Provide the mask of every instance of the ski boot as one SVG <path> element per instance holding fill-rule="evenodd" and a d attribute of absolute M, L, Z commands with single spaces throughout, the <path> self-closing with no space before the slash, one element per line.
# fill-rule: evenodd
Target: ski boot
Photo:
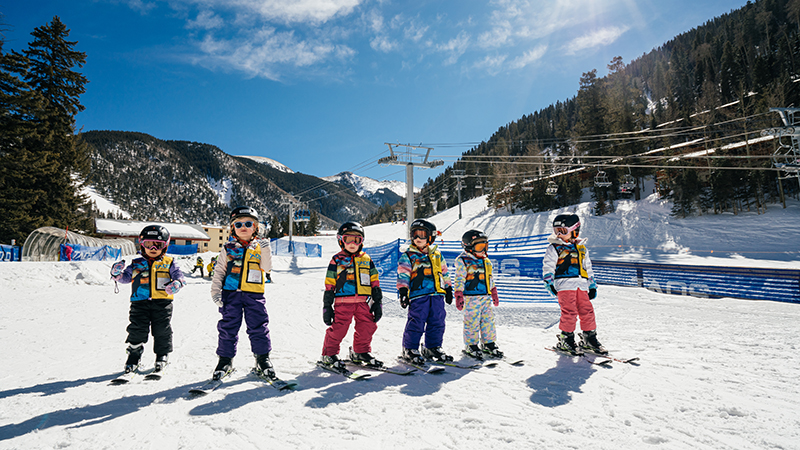
<path fill-rule="evenodd" d="M 220 356 L 219 361 L 212 375 L 212 379 L 216 380 L 220 380 L 228 374 L 233 371 L 232 358 L 228 357 L 224 357 Z"/>
<path fill-rule="evenodd" d="M 563 331 L 557 336 L 559 340 L 555 348 L 558 350 L 575 355 L 579 355 L 580 353 L 574 339 L 574 332 L 567 332 Z"/>
<path fill-rule="evenodd" d="M 502 353 L 494 342 L 487 342 L 482 344 L 481 349 L 485 354 L 491 357 L 496 358 L 501 358 L 505 355 Z"/>
<path fill-rule="evenodd" d="M 423 358 L 419 351 L 415 349 L 404 348 L 402 354 L 402 358 L 407 361 L 413 364 L 422 365 L 425 363 Z"/>
<path fill-rule="evenodd" d="M 353 351 L 351 346 L 349 356 L 351 361 L 355 363 L 367 366 L 378 367 L 382 367 L 383 363 L 372 356 L 369 352 L 361 353 L 357 353 Z"/>
<path fill-rule="evenodd" d="M 166 354 L 160 354 L 162 355 L 157 355 L 156 360 L 154 366 L 154 372 L 160 372 L 164 370 L 168 363 L 168 355 Z"/>
<path fill-rule="evenodd" d="M 265 353 L 267 354 L 255 355 L 256 362 L 255 371 L 259 376 L 264 376 L 270 378 L 277 378 L 271 362 L 269 358 L 269 353 Z"/>
<path fill-rule="evenodd" d="M 441 347 L 437 347 L 431 348 L 423 347 L 422 356 L 428 359 L 438 362 L 449 362 L 454 360 L 453 356 L 448 355 L 443 352 Z"/>
<path fill-rule="evenodd" d="M 129 345 L 126 351 L 128 353 L 128 357 L 125 364 L 125 373 L 133 372 L 138 369 L 143 352 L 144 348 L 142 343 L 134 345 Z"/>
<path fill-rule="evenodd" d="M 464 350 L 464 354 L 474 359 L 481 361 L 483 360 L 483 353 L 480 348 L 476 343 L 472 345 L 466 345 Z"/>
<path fill-rule="evenodd" d="M 609 353 L 602 345 L 598 340 L 596 334 L 596 330 L 591 330 L 580 333 L 580 347 L 588 351 L 602 355 L 606 355 Z"/>
<path fill-rule="evenodd" d="M 345 370 L 346 368 L 345 366 L 338 357 L 338 355 L 323 355 L 320 360 L 321 363 L 334 369 L 339 370 Z"/>

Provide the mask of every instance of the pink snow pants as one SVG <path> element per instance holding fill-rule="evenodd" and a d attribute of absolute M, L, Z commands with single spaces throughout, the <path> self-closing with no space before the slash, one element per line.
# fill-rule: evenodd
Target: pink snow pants
<path fill-rule="evenodd" d="M 557 296 L 561 311 L 561 315 L 559 327 L 561 331 L 570 332 L 574 332 L 576 328 L 576 321 L 579 316 L 582 331 L 596 330 L 594 309 L 587 292 L 580 290 L 565 290 L 559 291 Z"/>
<path fill-rule="evenodd" d="M 355 330 L 353 338 L 353 351 L 357 353 L 364 353 L 371 352 L 371 343 L 372 337 L 377 329 L 377 326 L 366 302 L 363 301 L 358 303 L 336 303 L 334 306 L 334 322 L 326 331 L 324 342 L 322 355 L 327 356 L 338 355 L 340 350 L 340 344 L 347 334 L 351 322 L 355 317 Z"/>

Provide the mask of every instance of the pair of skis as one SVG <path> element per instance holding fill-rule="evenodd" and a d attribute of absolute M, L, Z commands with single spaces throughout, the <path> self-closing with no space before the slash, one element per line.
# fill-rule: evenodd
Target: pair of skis
<path fill-rule="evenodd" d="M 113 385 L 120 385 L 129 383 L 138 375 L 144 375 L 144 380 L 151 381 L 156 381 L 161 379 L 166 369 L 167 365 L 155 368 L 148 373 L 144 373 L 140 372 L 140 366 L 138 366 L 132 370 L 124 372 L 116 378 L 112 379 L 110 383 Z"/>
<path fill-rule="evenodd" d="M 625 358 L 621 358 L 608 354 L 597 353 L 589 350 L 584 350 L 573 352 L 564 351 L 555 347 L 545 347 L 545 349 L 567 356 L 575 356 L 580 357 L 591 364 L 603 366 L 610 366 L 612 362 L 616 362 L 634 365 L 639 365 L 639 357 Z"/>
<path fill-rule="evenodd" d="M 202 385 L 189 390 L 189 394 L 193 396 L 199 396 L 206 395 L 223 385 L 225 381 L 229 379 L 236 369 L 232 369 L 217 377 L 213 377 Z M 254 368 L 249 373 L 258 379 L 266 383 L 279 391 L 292 390 L 296 387 L 297 383 L 285 381 L 275 376 L 270 376 Z"/>

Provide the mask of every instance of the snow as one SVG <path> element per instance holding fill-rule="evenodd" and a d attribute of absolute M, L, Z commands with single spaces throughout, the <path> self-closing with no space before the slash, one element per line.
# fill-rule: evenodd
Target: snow
<path fill-rule="evenodd" d="M 126 220 L 104 219 L 97 218 L 95 222 L 97 233 L 106 235 L 132 237 L 137 237 L 143 228 L 148 225 L 160 225 L 167 228 L 172 239 L 208 240 L 209 236 L 203 231 L 203 227 L 199 225 L 151 221 L 150 222 Z"/>
<path fill-rule="evenodd" d="M 242 155 L 238 155 L 237 157 L 247 158 L 262 164 L 268 165 L 280 171 L 287 173 L 296 173 L 285 165 L 281 163 L 270 158 L 260 156 Z"/>
<path fill-rule="evenodd" d="M 367 197 L 375 194 L 381 189 L 386 189 L 391 191 L 401 197 L 405 198 L 407 191 L 406 183 L 394 180 L 385 180 L 381 181 L 370 178 L 357 175 L 350 172 L 343 172 L 336 175 L 322 178 L 324 180 L 331 182 L 348 182 L 354 186 L 358 195 L 362 197 Z M 413 192 L 419 193 L 422 189 L 415 187 Z"/>
<path fill-rule="evenodd" d="M 448 368 L 445 374 L 401 376 L 377 373 L 359 383 L 316 369 L 326 328 L 321 319 L 323 280 L 330 255 L 339 249 L 332 235 L 294 239 L 323 244 L 324 258 L 274 257 L 273 283 L 266 286 L 275 369 L 281 377 L 298 382 L 295 392 L 279 392 L 246 375 L 253 362 L 243 328 L 233 379 L 207 397 L 190 398 L 186 392 L 209 377 L 215 363 L 217 309 L 209 298 L 209 278 L 187 277 L 188 285 L 176 296 L 173 323 L 175 349 L 165 378 L 156 382 L 138 380 L 123 386 L 108 385 L 123 365 L 130 287 L 122 284 L 117 295 L 108 274 L 111 262 L 48 262 L 0 263 L 1 305 L 0 332 L 6 369 L 0 375 L 0 448 L 102 448 L 125 449 L 160 448 L 214 449 L 227 448 L 387 448 L 507 449 L 530 448 L 799 449 L 800 435 L 798 372 L 800 305 L 775 302 L 700 298 L 661 294 L 642 289 L 601 285 L 595 304 L 600 339 L 614 354 L 641 357 L 641 366 L 618 364 L 605 368 L 543 350 L 555 342 L 559 312 L 555 304 L 502 304 L 495 310 L 499 345 L 510 357 L 526 359 L 523 368 L 507 365 L 470 371 Z M 638 202 L 619 202 L 616 213 L 600 217 L 588 215 L 589 204 L 575 205 L 594 259 L 648 260 L 653 262 L 799 268 L 800 258 L 796 241 L 800 203 L 792 200 L 786 209 L 770 204 L 767 214 L 705 216 L 681 220 L 668 217 L 669 205 L 652 196 Z M 471 227 L 483 228 L 494 239 L 547 232 L 549 221 L 558 211 L 536 214 L 494 213 L 478 198 L 462 205 L 464 218 L 459 221 L 457 207 L 430 218 L 450 241 Z M 391 364 L 398 354 L 406 315 L 394 298 L 386 298 L 384 316 L 373 339 L 373 354 Z M 461 313 L 449 305 L 444 349 L 456 355 L 462 346 Z M 367 226 L 367 247 L 405 236 L 405 224 Z M 153 367 L 152 343 L 146 344 L 145 365 Z M 191 257 L 179 260 L 186 274 L 194 263 Z M 352 330 L 343 343 L 343 353 L 352 342 Z"/>
<path fill-rule="evenodd" d="M 117 217 L 130 218 L 131 216 L 128 212 L 122 209 L 111 201 L 99 194 L 93 186 L 84 186 L 80 194 L 86 195 L 90 200 L 94 202 L 98 210 L 103 213 L 110 213 Z"/>
<path fill-rule="evenodd" d="M 221 180 L 217 180 L 209 176 L 208 179 L 209 185 L 214 192 L 215 192 L 222 203 L 229 206 L 231 205 L 231 201 L 234 191 L 234 185 L 232 180 L 225 177 Z"/>

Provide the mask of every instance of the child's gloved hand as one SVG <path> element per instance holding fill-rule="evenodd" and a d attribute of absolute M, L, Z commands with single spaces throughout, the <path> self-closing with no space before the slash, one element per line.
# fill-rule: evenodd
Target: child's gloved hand
<path fill-rule="evenodd" d="M 334 306 L 333 308 L 334 300 L 334 290 L 326 290 L 323 296 L 323 319 L 324 323 L 328 326 L 332 325 L 334 321 L 335 315 Z"/>
<path fill-rule="evenodd" d="M 398 295 L 401 307 L 404 309 L 408 307 L 410 303 L 410 301 L 408 295 L 408 288 L 403 287 L 405 288 L 400 288 L 398 291 Z"/>
<path fill-rule="evenodd" d="M 452 304 L 453 298 L 453 291 L 452 287 L 447 287 L 445 290 L 445 301 L 448 305 Z"/>
<path fill-rule="evenodd" d="M 376 324 L 382 316 L 382 301 L 377 299 L 374 296 L 372 299 L 372 303 L 370 307 L 370 311 L 373 316 L 373 319 Z"/>
<path fill-rule="evenodd" d="M 461 311 L 464 307 L 465 301 L 463 291 L 455 291 L 454 294 L 456 305 L 457 310 Z"/>
<path fill-rule="evenodd" d="M 181 290 L 184 285 L 180 280 L 174 280 L 165 286 L 165 290 L 168 295 L 173 295 L 177 293 Z"/>
<path fill-rule="evenodd" d="M 221 292 L 220 294 L 214 295 L 212 295 L 212 301 L 220 308 L 222 308 L 224 304 L 222 300 L 222 297 Z"/>
<path fill-rule="evenodd" d="M 543 279 L 549 292 L 552 293 L 553 296 L 557 296 L 557 290 L 554 285 L 554 277 L 553 273 L 548 273 L 543 276 Z"/>
<path fill-rule="evenodd" d="M 590 300 L 596 298 L 597 292 L 597 285 L 593 277 L 590 277 L 589 280 L 590 282 L 588 295 Z"/>
<path fill-rule="evenodd" d="M 121 260 L 113 264 L 111 268 L 110 273 L 113 278 L 115 278 L 122 274 L 123 271 L 125 267 L 125 260 Z"/>
<path fill-rule="evenodd" d="M 493 306 L 499 306 L 499 298 L 497 293 L 497 289 L 496 287 L 492 287 L 491 292 L 491 297 L 493 301 Z"/>

